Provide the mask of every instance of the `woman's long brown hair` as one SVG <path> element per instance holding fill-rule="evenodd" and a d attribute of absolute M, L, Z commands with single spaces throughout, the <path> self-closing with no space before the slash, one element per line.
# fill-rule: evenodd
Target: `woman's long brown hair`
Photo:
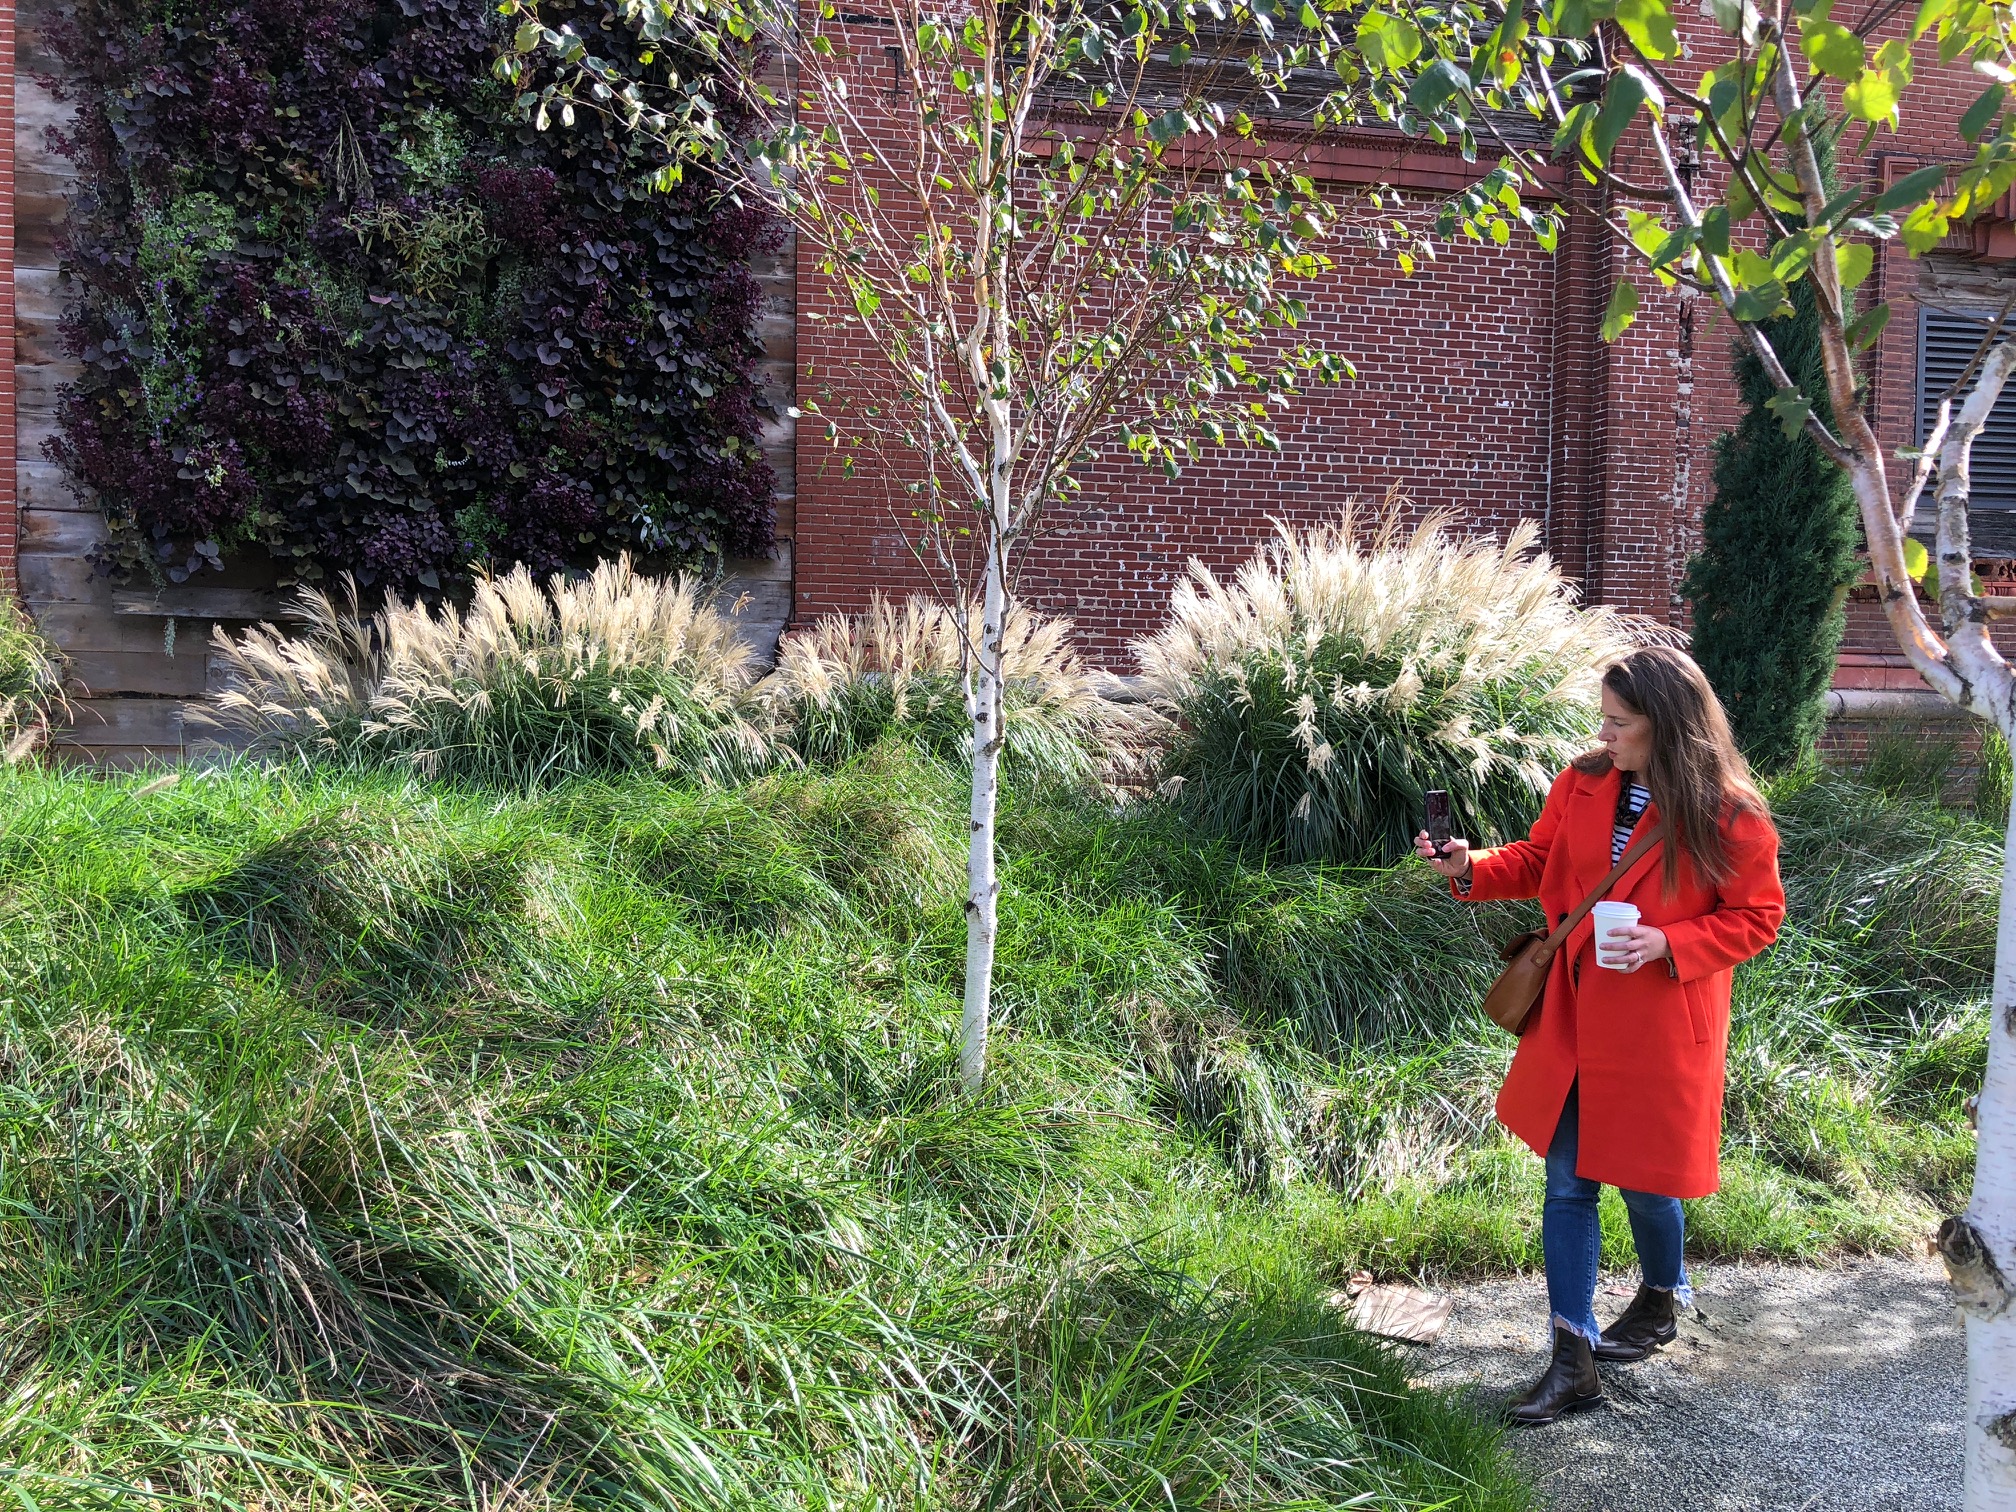
<path fill-rule="evenodd" d="M 1651 754 L 1646 772 L 1638 774 L 1669 828 L 1672 842 L 1665 847 L 1662 884 L 1668 895 L 1677 889 L 1679 859 L 1684 852 L 1698 874 L 1711 884 L 1727 879 L 1731 866 L 1722 825 L 1736 811 L 1768 815 L 1768 809 L 1736 744 L 1726 713 L 1701 668 L 1685 653 L 1667 646 L 1649 646 L 1630 653 L 1607 669 L 1602 682 L 1627 708 L 1646 717 L 1651 723 Z M 1597 751 L 1576 759 L 1575 768 L 1588 775 L 1606 774 L 1613 764 L 1607 752 Z"/>

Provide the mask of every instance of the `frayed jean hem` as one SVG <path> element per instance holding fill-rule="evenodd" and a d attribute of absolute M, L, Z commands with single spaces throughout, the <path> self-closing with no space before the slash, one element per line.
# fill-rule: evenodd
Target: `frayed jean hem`
<path fill-rule="evenodd" d="M 1582 1338 L 1593 1346 L 1600 1340 L 1600 1333 L 1592 1332 L 1587 1328 L 1570 1321 L 1558 1313 L 1554 1313 L 1552 1317 L 1553 1326 L 1558 1329 L 1563 1329 Z"/>

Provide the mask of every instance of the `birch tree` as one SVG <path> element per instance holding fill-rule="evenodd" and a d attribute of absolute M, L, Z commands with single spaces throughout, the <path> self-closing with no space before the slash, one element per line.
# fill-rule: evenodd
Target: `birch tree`
<path fill-rule="evenodd" d="M 1346 235 L 1412 263 L 1414 238 L 1389 197 L 1327 194 L 1295 162 L 1305 139 L 1358 110 L 1354 34 L 1275 0 L 854 0 L 847 11 L 826 0 L 625 0 L 622 6 L 503 0 L 517 31 L 500 69 L 541 129 L 563 128 L 579 109 L 612 111 L 679 148 L 673 172 L 707 172 L 727 191 L 770 206 L 813 254 L 827 294 L 798 318 L 839 324 L 825 345 L 860 357 L 847 371 L 801 379 L 800 409 L 823 426 L 838 467 L 892 481 L 919 557 L 969 622 L 965 684 L 972 767 L 961 1076 L 977 1092 L 984 1078 L 1000 887 L 994 842 L 1004 710 L 1001 640 L 1019 553 L 1050 518 L 1065 515 L 1100 468 L 1143 463 L 1174 477 L 1207 446 L 1278 447 L 1275 416 L 1304 388 L 1350 375 L 1349 361 L 1301 338 L 1306 294 Z M 638 89 L 605 62 L 620 45 L 637 46 L 664 68 L 657 90 Z M 1520 207 L 1511 211 L 1548 238 L 1552 222 Z"/>

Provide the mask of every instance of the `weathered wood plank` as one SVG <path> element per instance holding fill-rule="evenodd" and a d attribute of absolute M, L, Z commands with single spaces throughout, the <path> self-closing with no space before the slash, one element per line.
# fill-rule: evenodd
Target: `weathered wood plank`
<path fill-rule="evenodd" d="M 783 541 L 773 556 L 730 559 L 726 564 L 724 578 L 727 582 L 744 586 L 760 582 L 791 582 L 793 577 L 792 547 L 790 542 Z"/>
<path fill-rule="evenodd" d="M 95 511 L 30 509 L 24 512 L 21 524 L 20 543 L 22 554 L 81 555 L 102 544 L 110 537 L 103 517 Z"/>
<path fill-rule="evenodd" d="M 87 696 L 159 695 L 202 696 L 210 690 L 209 658 L 198 641 L 171 658 L 163 654 L 159 635 L 149 652 L 67 652 L 69 681 Z"/>
<path fill-rule="evenodd" d="M 15 368 L 17 412 L 22 416 L 55 414 L 62 386 L 76 381 L 82 370 L 79 364 L 66 360 L 42 363 L 17 363 Z"/>
<path fill-rule="evenodd" d="M 110 698 L 72 699 L 72 723 L 54 736 L 52 744 L 82 746 L 145 746 L 174 750 L 185 744 L 185 701 L 168 698 Z"/>
<path fill-rule="evenodd" d="M 59 603 L 101 605 L 101 612 L 110 612 L 113 587 L 105 578 L 98 576 L 89 563 L 78 557 L 24 552 L 18 566 L 21 596 L 32 603 Z"/>
<path fill-rule="evenodd" d="M 68 297 L 67 282 L 60 270 L 17 266 L 15 277 L 17 311 L 37 318 L 60 319 Z"/>
<path fill-rule="evenodd" d="M 132 616 L 117 616 L 110 612 L 108 584 L 105 604 L 30 602 L 27 607 L 44 633 L 69 655 L 89 653 L 147 654 L 166 657 L 167 620 Z M 177 659 L 186 656 L 201 657 L 207 650 L 212 623 L 204 620 L 180 620 L 173 622 Z"/>
<path fill-rule="evenodd" d="M 17 362 L 42 363 L 70 360 L 64 346 L 60 320 L 40 316 L 21 318 L 17 312 L 15 353 Z"/>
<path fill-rule="evenodd" d="M 114 614 L 155 619 L 246 621 L 273 621 L 293 619 L 298 615 L 291 602 L 270 590 L 177 585 L 158 590 L 118 589 L 111 594 Z"/>
<path fill-rule="evenodd" d="M 79 497 L 62 466 L 43 458 L 17 460 L 16 469 L 17 497 L 23 510 L 30 513 L 41 511 L 76 511 L 93 508 Z"/>
<path fill-rule="evenodd" d="M 17 418 L 17 435 L 16 456 L 17 462 L 25 460 L 46 460 L 45 445 L 57 435 L 56 418 L 51 412 L 21 413 Z"/>

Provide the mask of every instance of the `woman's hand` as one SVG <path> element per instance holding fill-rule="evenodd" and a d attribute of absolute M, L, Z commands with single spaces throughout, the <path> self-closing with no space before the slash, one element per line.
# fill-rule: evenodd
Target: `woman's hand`
<path fill-rule="evenodd" d="M 1656 927 L 1641 925 L 1611 928 L 1597 944 L 1607 962 L 1628 973 L 1659 960 L 1671 958 L 1670 945 L 1664 932 Z"/>
<path fill-rule="evenodd" d="M 1417 834 L 1415 845 L 1417 855 L 1443 876 L 1452 880 L 1460 880 L 1470 875 L 1471 863 L 1467 839 L 1453 838 L 1444 843 L 1445 856 L 1437 856 L 1435 846 L 1425 829 Z"/>

